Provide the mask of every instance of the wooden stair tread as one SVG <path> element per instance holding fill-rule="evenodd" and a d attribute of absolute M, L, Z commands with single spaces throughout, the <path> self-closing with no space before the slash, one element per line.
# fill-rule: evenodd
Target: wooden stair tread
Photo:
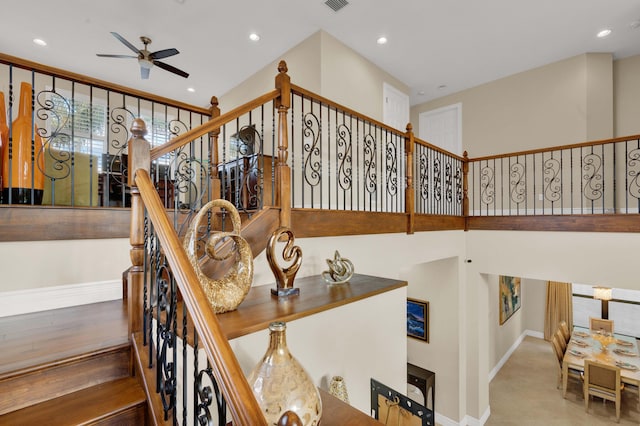
<path fill-rule="evenodd" d="M 128 343 L 128 324 L 126 303 L 121 300 L 116 300 L 66 308 L 0 318 L 0 342 L 3 349 L 0 352 L 0 380 L 17 371 L 23 371 L 67 358 Z"/>
<path fill-rule="evenodd" d="M 146 396 L 136 379 L 131 377 L 126 377 L 69 394 L 0 416 L 0 425 L 45 425 L 52 426 L 93 424 L 98 421 L 102 421 L 118 415 L 118 413 L 135 408 L 136 406 L 143 407 L 146 402 Z M 134 423 L 119 423 L 123 424 L 136 424 Z"/>

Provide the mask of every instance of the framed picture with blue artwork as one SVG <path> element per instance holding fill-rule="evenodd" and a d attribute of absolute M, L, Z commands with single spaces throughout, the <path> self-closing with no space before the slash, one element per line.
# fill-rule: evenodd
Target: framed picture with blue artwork
<path fill-rule="evenodd" d="M 429 343 L 429 302 L 415 299 L 407 298 L 407 336 L 415 338 Z"/>
<path fill-rule="evenodd" d="M 500 275 L 499 278 L 499 299 L 500 325 L 504 324 L 521 306 L 521 291 L 520 286 L 521 282 L 519 277 L 504 276 Z"/>

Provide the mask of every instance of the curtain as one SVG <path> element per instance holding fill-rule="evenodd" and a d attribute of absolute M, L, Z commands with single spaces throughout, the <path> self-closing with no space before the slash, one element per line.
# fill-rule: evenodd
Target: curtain
<path fill-rule="evenodd" d="M 561 321 L 565 320 L 571 332 L 573 325 L 572 288 L 571 283 L 558 282 L 554 281 L 548 281 L 547 283 L 545 316 L 544 333 L 545 340 L 550 341 L 553 335 L 557 329 Z"/>

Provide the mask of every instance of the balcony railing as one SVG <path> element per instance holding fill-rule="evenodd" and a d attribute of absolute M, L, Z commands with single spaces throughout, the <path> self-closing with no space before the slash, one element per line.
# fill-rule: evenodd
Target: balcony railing
<path fill-rule="evenodd" d="M 469 163 L 469 186 L 470 216 L 522 216 L 565 215 L 632 214 L 640 213 L 640 135 L 607 140 L 472 159 Z"/>

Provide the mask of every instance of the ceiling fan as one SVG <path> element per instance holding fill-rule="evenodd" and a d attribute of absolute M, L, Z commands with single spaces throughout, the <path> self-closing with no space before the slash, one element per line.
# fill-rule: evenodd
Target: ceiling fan
<path fill-rule="evenodd" d="M 180 52 L 177 49 L 173 48 L 150 52 L 147 48 L 151 42 L 150 38 L 143 36 L 139 37 L 144 45 L 144 49 L 138 49 L 132 44 L 116 32 L 111 32 L 111 34 L 136 54 L 136 56 L 128 55 L 102 54 L 96 54 L 100 57 L 121 58 L 137 58 L 140 65 L 141 77 L 143 79 L 148 79 L 150 70 L 154 65 L 185 78 L 189 77 L 189 74 L 181 70 L 166 63 L 159 61 L 161 59 L 176 55 Z"/>

